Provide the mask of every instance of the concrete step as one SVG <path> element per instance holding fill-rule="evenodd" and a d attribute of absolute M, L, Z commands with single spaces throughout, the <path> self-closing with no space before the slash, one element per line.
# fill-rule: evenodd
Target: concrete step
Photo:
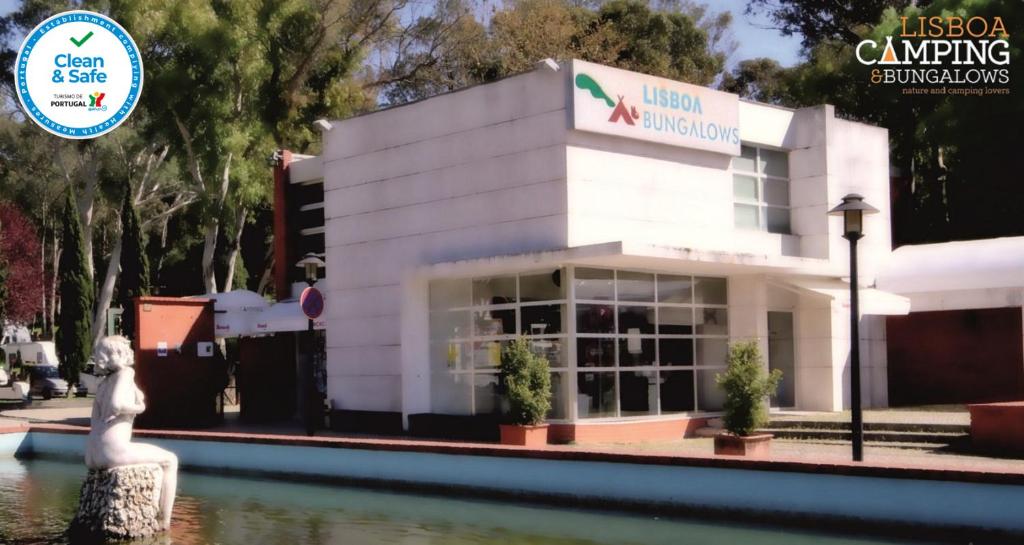
<path fill-rule="evenodd" d="M 864 441 L 866 446 L 906 449 L 932 451 L 949 446 L 932 443 L 892 442 Z M 826 445 L 849 446 L 851 441 L 831 440 L 799 440 L 779 438 L 778 441 L 797 443 L 809 443 L 817 445 Z"/>
<path fill-rule="evenodd" d="M 936 423 L 866 422 L 863 425 L 865 431 L 923 432 L 936 433 L 969 433 L 969 425 Z M 796 429 L 851 430 L 851 425 L 849 421 L 803 420 L 780 420 L 772 419 L 766 428 L 777 429 Z"/>
<path fill-rule="evenodd" d="M 866 429 L 864 433 L 865 442 L 882 443 L 899 443 L 939 445 L 955 445 L 969 440 L 969 433 L 958 432 L 912 431 L 884 430 L 870 430 Z M 758 431 L 772 434 L 777 438 L 781 439 L 815 441 L 836 441 L 847 442 L 851 440 L 851 432 L 847 429 L 797 428 L 781 428 L 769 427 Z"/>

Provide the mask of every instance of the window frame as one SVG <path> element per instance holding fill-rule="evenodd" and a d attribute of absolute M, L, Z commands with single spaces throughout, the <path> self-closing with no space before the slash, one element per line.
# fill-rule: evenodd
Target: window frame
<path fill-rule="evenodd" d="M 475 303 L 472 291 L 473 282 L 482 278 L 436 279 L 431 281 L 457 280 L 469 283 L 469 299 L 464 305 L 439 308 L 428 306 L 428 320 L 433 320 L 435 315 L 452 312 L 464 312 L 468 314 L 469 325 L 467 333 L 454 337 L 435 338 L 431 332 L 430 343 L 458 344 L 469 353 L 460 357 L 460 366 L 446 370 L 457 382 L 468 381 L 468 415 L 485 414 L 477 412 L 477 375 L 497 375 L 498 367 L 476 365 L 477 343 L 510 341 L 520 336 L 533 341 L 556 340 L 561 343 L 561 361 L 551 366 L 551 374 L 560 376 L 563 406 L 558 409 L 563 418 L 550 418 L 549 422 L 595 422 L 687 417 L 696 414 L 703 416 L 721 414 L 721 409 L 704 410 L 701 406 L 700 380 L 703 373 L 723 372 L 726 368 L 726 361 L 714 363 L 698 359 L 698 343 L 703 339 L 725 341 L 727 351 L 729 344 L 728 323 L 730 311 L 728 302 L 729 278 L 724 276 L 661 272 L 635 269 L 615 269 L 606 267 L 565 265 L 560 268 L 564 285 L 561 299 L 522 302 L 521 277 L 547 272 L 551 269 L 492 275 L 487 277 L 515 276 L 516 302 L 487 305 Z M 522 307 L 553 305 L 561 306 L 562 320 L 560 333 L 535 335 L 523 334 L 478 335 L 475 318 L 477 312 L 514 309 L 517 332 L 523 332 Z M 620 362 L 622 346 L 635 336 L 619 332 L 620 310 L 624 307 L 637 307 L 653 309 L 653 333 L 638 334 L 641 341 L 651 340 L 654 346 L 653 360 L 649 365 L 623 366 Z M 580 417 L 579 412 L 579 382 L 586 373 L 614 373 L 614 412 L 609 415 Z M 653 373 L 656 378 L 657 405 L 644 414 L 622 414 L 621 373 Z M 693 400 L 691 410 L 664 412 L 662 408 L 663 372 L 691 371 Z M 597 269 L 611 271 L 612 299 L 576 299 L 577 269 Z M 654 293 L 653 301 L 619 300 L 619 272 L 651 274 Z M 612 309 L 612 330 L 605 333 L 578 333 L 578 305 L 606 306 Z M 579 364 L 578 342 L 582 339 L 604 339 L 614 342 L 612 364 L 585 368 Z M 672 339 L 690 340 L 690 365 L 662 365 L 661 341 Z M 691 333 L 661 333 L 661 316 L 665 309 L 683 309 L 689 313 Z M 698 311 L 704 309 L 720 309 L 726 312 L 726 330 L 722 333 L 698 333 Z M 725 281 L 725 301 L 721 303 L 707 303 L 696 299 L 699 280 L 705 278 Z M 662 302 L 663 297 L 678 297 L 678 292 L 661 294 L 661 281 L 663 277 L 675 282 L 681 278 L 689 280 L 689 302 Z M 434 362 L 430 362 L 431 374 L 437 373 Z"/>
<path fill-rule="evenodd" d="M 755 149 L 754 163 L 755 167 L 753 171 L 735 167 L 735 158 L 730 161 L 729 171 L 730 179 L 733 184 L 732 194 L 733 210 L 733 228 L 744 230 L 754 230 L 773 234 L 792 235 L 792 195 L 788 161 L 789 157 L 789 150 L 756 144 L 744 143 L 742 147 Z M 783 153 L 787 160 L 787 176 L 783 177 L 766 173 L 762 156 L 762 151 L 769 151 Z M 780 205 L 767 202 L 765 188 L 766 182 L 786 182 L 787 192 L 787 205 Z M 758 226 L 754 228 L 737 225 L 736 212 L 737 206 L 745 206 L 754 207 L 757 214 Z M 754 200 L 737 197 L 735 186 L 737 176 L 754 178 L 756 197 Z M 766 213 L 769 208 L 779 210 L 784 210 L 787 215 L 787 229 L 783 231 L 770 231 Z"/>

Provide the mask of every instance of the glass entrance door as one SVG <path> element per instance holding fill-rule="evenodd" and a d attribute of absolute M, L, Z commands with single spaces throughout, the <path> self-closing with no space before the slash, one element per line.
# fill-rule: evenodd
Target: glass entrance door
<path fill-rule="evenodd" d="M 771 400 L 772 407 L 787 408 L 795 406 L 795 354 L 793 312 L 768 311 L 769 346 L 768 357 L 770 370 L 782 370 L 783 376 L 776 395 Z"/>

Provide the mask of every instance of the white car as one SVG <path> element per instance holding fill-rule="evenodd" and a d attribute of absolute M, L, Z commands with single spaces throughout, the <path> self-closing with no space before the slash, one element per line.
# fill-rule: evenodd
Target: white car
<path fill-rule="evenodd" d="M 75 395 L 78 397 L 84 397 L 91 393 L 95 395 L 99 383 L 102 377 L 95 374 L 95 366 L 91 360 L 80 374 L 78 382 L 75 387 Z"/>
<path fill-rule="evenodd" d="M 30 400 L 29 395 L 29 391 L 30 387 L 29 383 L 21 381 L 12 381 L 6 369 L 0 366 L 0 401 L 7 402 L 15 401 L 23 405 L 28 404 Z"/>

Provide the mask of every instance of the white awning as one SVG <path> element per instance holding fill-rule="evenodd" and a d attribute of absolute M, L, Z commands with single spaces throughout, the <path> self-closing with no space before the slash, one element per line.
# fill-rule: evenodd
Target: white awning
<path fill-rule="evenodd" d="M 288 300 L 274 304 L 269 308 L 258 314 L 253 316 L 252 326 L 250 334 L 256 335 L 280 332 L 306 331 L 308 327 L 308 319 L 303 313 L 297 300 Z M 314 328 L 319 330 L 326 329 L 326 315 L 321 315 L 314 323 Z"/>
<path fill-rule="evenodd" d="M 252 334 L 254 316 L 261 313 L 266 309 L 270 308 L 271 303 L 263 297 L 252 291 L 239 289 L 228 292 L 208 294 L 189 298 L 201 298 L 213 301 L 214 307 L 215 337 L 234 337 Z"/>
<path fill-rule="evenodd" d="M 861 287 L 858 293 L 858 300 L 861 314 L 868 315 L 905 315 L 910 313 L 910 299 L 902 296 L 876 289 Z M 773 279 L 774 283 L 791 286 L 799 290 L 826 296 L 841 303 L 845 307 L 849 307 L 850 303 L 849 291 L 850 287 L 849 282 L 836 278 L 800 277 L 787 277 L 783 279 Z"/>
<path fill-rule="evenodd" d="M 208 299 L 214 302 L 214 307 L 215 311 L 237 310 L 266 309 L 271 305 L 271 302 L 253 291 L 239 289 L 228 292 L 220 293 L 214 293 L 191 297 L 189 298 L 197 298 Z"/>
<path fill-rule="evenodd" d="M 926 292 L 945 292 L 977 289 L 1024 288 L 1024 237 L 1004 237 L 991 239 L 904 246 L 893 251 L 884 267 L 877 275 L 877 284 L 880 288 L 902 294 Z"/>

